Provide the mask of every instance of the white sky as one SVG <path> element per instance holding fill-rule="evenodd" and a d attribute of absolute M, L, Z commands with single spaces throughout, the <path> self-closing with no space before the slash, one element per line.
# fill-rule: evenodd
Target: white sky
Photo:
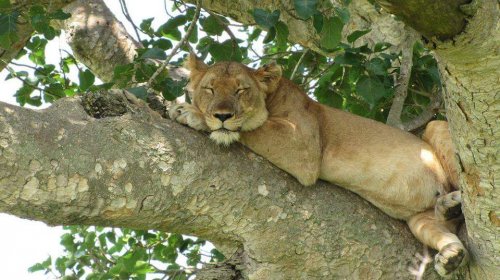
<path fill-rule="evenodd" d="M 31 274 L 27 272 L 27 268 L 38 262 L 44 261 L 50 254 L 54 257 L 61 255 L 62 247 L 59 243 L 62 231 L 62 227 L 48 227 L 44 223 L 20 219 L 16 217 L 0 213 L 0 279 L 11 280 L 37 280 L 54 279 L 53 275 L 44 275 L 40 272 Z M 153 17 L 156 19 L 153 23 L 158 24 L 167 17 L 163 6 L 164 0 L 147 0 L 145 1 L 127 0 L 128 9 L 133 19 L 136 24 L 140 23 L 142 19 Z M 15 79 L 5 81 L 5 76 L 9 73 L 3 70 L 0 74 L 0 101 L 16 104 L 13 95 L 21 83 Z M 65 45 L 63 39 L 57 38 L 50 42 L 46 49 L 47 62 L 52 63 L 59 61 L 59 46 Z M 106 0 L 105 2 L 120 20 L 130 29 L 129 25 L 122 14 L 118 0 Z"/>

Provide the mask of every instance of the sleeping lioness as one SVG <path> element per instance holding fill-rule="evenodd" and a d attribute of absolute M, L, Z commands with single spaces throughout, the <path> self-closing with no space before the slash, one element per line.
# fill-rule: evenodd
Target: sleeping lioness
<path fill-rule="evenodd" d="M 196 129 L 210 132 L 210 138 L 224 146 L 238 141 L 292 175 L 304 186 L 311 186 L 320 178 L 355 192 L 394 218 L 406 221 L 414 235 L 423 243 L 439 251 L 435 258 L 435 268 L 440 275 L 448 275 L 467 259 L 467 251 L 455 234 L 460 205 L 460 191 L 454 191 L 452 183 L 456 182 L 456 174 L 453 170 L 454 165 L 446 162 L 446 173 L 430 145 L 411 134 L 381 123 L 322 105 L 309 98 L 297 85 L 281 76 L 281 68 L 274 63 L 255 70 L 235 62 L 222 62 L 208 66 L 191 54 L 186 64 L 191 72 L 188 90 L 193 104 L 184 103 L 172 106 L 168 112 L 172 119 Z M 436 144 L 437 148 L 444 147 L 438 155 L 450 161 L 454 152 L 446 147 L 452 147 L 436 138 L 440 135 L 447 137 L 446 122 L 435 122 L 425 135 L 427 142 Z"/>

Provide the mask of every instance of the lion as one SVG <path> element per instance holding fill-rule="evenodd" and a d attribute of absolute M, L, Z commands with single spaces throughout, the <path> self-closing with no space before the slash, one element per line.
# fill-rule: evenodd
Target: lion
<path fill-rule="evenodd" d="M 450 141 L 446 122 L 432 122 L 430 132 L 424 135 L 426 142 L 409 133 L 366 118 L 323 105 L 313 100 L 295 84 L 283 77 L 281 68 L 273 62 L 256 70 L 236 62 L 221 62 L 208 66 L 191 53 L 185 65 L 190 71 L 190 80 L 187 87 L 192 103 L 177 104 L 168 109 L 170 118 L 197 130 L 209 132 L 211 140 L 226 146 L 238 141 L 293 176 L 304 186 L 309 186 L 321 179 L 355 192 L 390 216 L 405 221 L 416 238 L 426 245 L 438 251 L 435 257 L 435 269 L 442 276 L 447 276 L 467 260 L 468 252 L 456 235 L 457 228 L 460 218 L 461 195 L 456 189 L 456 173 L 451 163 L 444 169 L 430 143 L 435 143 L 439 147 L 448 147 L 453 144 L 438 140 L 444 134 L 445 141 Z M 438 156 L 451 162 L 454 156 L 452 150 L 446 149 Z"/>

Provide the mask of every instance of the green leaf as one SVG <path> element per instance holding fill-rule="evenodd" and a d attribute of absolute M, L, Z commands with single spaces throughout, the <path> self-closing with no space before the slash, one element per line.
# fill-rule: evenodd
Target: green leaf
<path fill-rule="evenodd" d="M 157 71 L 158 67 L 152 64 L 142 62 L 136 65 L 135 77 L 135 81 L 139 83 L 143 82 L 147 82 L 153 74 Z M 168 71 L 164 70 L 156 77 L 152 86 L 156 87 L 157 83 L 157 81 L 161 81 L 167 76 L 167 72 Z M 154 88 L 158 90 L 160 90 L 158 88 Z"/>
<path fill-rule="evenodd" d="M 196 266 L 201 260 L 201 256 L 199 250 L 199 246 L 197 246 L 186 255 L 187 259 L 187 264 L 190 266 Z"/>
<path fill-rule="evenodd" d="M 367 76 L 362 76 L 358 81 L 356 85 L 356 91 L 369 105 L 371 109 L 374 108 L 378 101 L 386 95 L 386 91 L 383 84 L 379 80 L 375 78 L 371 78 Z"/>
<path fill-rule="evenodd" d="M 287 25 L 280 21 L 275 25 L 277 35 L 276 38 L 276 42 L 278 49 L 278 51 L 286 51 L 288 45 L 287 44 L 289 32 Z"/>
<path fill-rule="evenodd" d="M 95 77 L 93 73 L 89 70 L 87 69 L 84 71 L 80 71 L 78 75 L 79 79 L 79 87 L 82 91 L 86 91 L 88 89 L 93 85 L 95 81 Z"/>
<path fill-rule="evenodd" d="M 263 43 L 266 44 L 270 42 L 275 39 L 276 33 L 276 28 L 272 27 L 273 28 L 269 29 L 266 35 L 263 40 Z"/>
<path fill-rule="evenodd" d="M 76 247 L 74 243 L 74 238 L 72 234 L 66 233 L 61 236 L 61 240 L 60 244 L 64 246 L 66 250 L 70 252 L 74 252 L 76 251 Z"/>
<path fill-rule="evenodd" d="M 241 62 L 242 58 L 243 58 L 241 50 L 237 44 L 231 40 L 227 40 L 221 43 L 215 42 L 209 46 L 208 50 L 216 62 L 221 61 L 236 61 Z"/>
<path fill-rule="evenodd" d="M 334 49 L 339 44 L 343 27 L 343 22 L 339 17 L 335 16 L 336 17 L 327 18 L 325 21 L 320 35 L 321 37 L 320 43 L 322 47 L 328 50 Z"/>
<path fill-rule="evenodd" d="M 153 34 L 154 32 L 151 26 L 154 19 L 154 18 L 143 19 L 139 26 L 141 30 L 142 31 L 148 35 L 151 36 L 155 35 Z"/>
<path fill-rule="evenodd" d="M 164 24 L 160 26 L 158 30 L 161 35 L 178 41 L 182 37 L 180 32 L 178 29 L 179 26 L 184 25 L 187 21 L 187 17 L 184 15 L 180 15 L 170 19 Z"/>
<path fill-rule="evenodd" d="M 366 66 L 367 70 L 375 75 L 386 75 L 387 73 L 387 68 L 385 62 L 380 58 L 376 57 L 372 59 L 371 59 Z"/>
<path fill-rule="evenodd" d="M 368 29 L 366 30 L 357 30 L 353 32 L 349 35 L 347 36 L 347 40 L 350 44 L 351 43 L 355 41 L 362 36 L 370 32 L 371 30 L 372 29 Z"/>
<path fill-rule="evenodd" d="M 163 38 L 160 38 L 160 39 L 154 42 L 153 43 L 152 45 L 157 48 L 159 48 L 163 50 L 167 50 L 173 47 L 172 43 L 168 40 Z"/>
<path fill-rule="evenodd" d="M 221 17 L 217 16 L 218 17 L 211 15 L 202 21 L 200 20 L 203 31 L 210 35 L 222 35 L 222 34 L 224 30 L 224 26 L 218 21 L 228 21 Z"/>
<path fill-rule="evenodd" d="M 134 75 L 134 66 L 133 62 L 128 64 L 115 66 L 113 76 L 113 81 L 117 83 L 119 87 L 125 87 L 126 84 L 131 80 L 133 75 Z"/>
<path fill-rule="evenodd" d="M 350 16 L 348 9 L 345 7 L 334 7 L 336 13 L 340 18 L 342 20 L 343 24 L 347 24 L 349 20 Z"/>
<path fill-rule="evenodd" d="M 198 39 L 198 26 L 195 22 L 192 31 L 189 36 L 188 41 L 193 44 L 197 43 Z M 188 27 L 189 26 L 186 26 L 185 31 L 187 31 Z"/>
<path fill-rule="evenodd" d="M 317 33 L 320 33 L 323 27 L 324 19 L 323 15 L 320 13 L 318 13 L 313 15 L 313 25 Z"/>
<path fill-rule="evenodd" d="M 380 52 L 385 50 L 392 46 L 392 44 L 386 42 L 382 42 L 380 43 L 376 43 L 374 47 L 374 52 Z"/>
<path fill-rule="evenodd" d="M 273 11 L 272 13 L 262 9 L 256 8 L 253 11 L 253 16 L 256 23 L 263 28 L 267 30 L 268 30 L 275 26 L 276 22 L 277 23 L 280 16 L 280 11 L 278 10 Z"/>
<path fill-rule="evenodd" d="M 366 57 L 364 55 L 356 53 L 348 52 L 347 51 L 343 54 L 337 55 L 334 59 L 335 63 L 337 63 L 343 65 L 360 65 L 364 63 Z"/>
<path fill-rule="evenodd" d="M 165 60 L 167 56 L 166 55 L 164 50 L 159 48 L 150 48 L 152 49 L 147 49 L 141 56 L 140 58 L 143 59 L 148 59 L 146 58 L 152 59 Z"/>
<path fill-rule="evenodd" d="M 62 275 L 64 275 L 67 267 L 68 262 L 68 258 L 66 257 L 60 257 L 56 259 L 55 264 L 56 270 Z"/>
<path fill-rule="evenodd" d="M 30 85 L 29 82 L 28 82 L 22 85 L 22 87 L 18 89 L 14 95 L 16 98 L 16 102 L 18 102 L 22 107 L 26 104 L 32 104 L 33 102 L 31 95 L 35 89 L 34 86 Z M 40 104 L 41 106 L 41 102 L 40 100 Z"/>
<path fill-rule="evenodd" d="M 262 32 L 262 29 L 258 28 L 255 28 L 251 34 L 249 35 L 248 39 L 249 43 L 251 41 L 253 41 L 259 37 Z"/>
<path fill-rule="evenodd" d="M 164 98 L 170 101 L 171 101 L 183 95 L 184 93 L 184 89 L 188 81 L 184 80 L 176 81 L 168 77 L 165 81 L 163 91 L 162 89 L 162 94 Z"/>
<path fill-rule="evenodd" d="M 49 26 L 44 30 L 43 34 L 46 39 L 51 40 L 55 38 L 58 33 L 57 32 L 53 27 Z"/>
<path fill-rule="evenodd" d="M 47 43 L 47 40 L 44 39 L 39 36 L 35 36 L 31 38 L 31 39 L 26 45 L 26 47 L 30 50 L 34 52 L 38 50 L 44 49 Z"/>
<path fill-rule="evenodd" d="M 9 49 L 18 39 L 17 32 L 17 20 L 19 16 L 19 12 L 14 12 L 7 14 L 0 14 L 0 47 L 5 49 Z"/>
<path fill-rule="evenodd" d="M 46 270 L 50 268 L 52 261 L 50 255 L 46 260 L 41 263 L 38 263 L 28 268 L 28 272 L 32 273 L 37 271 Z"/>
<path fill-rule="evenodd" d="M 66 13 L 60 9 L 56 11 L 50 14 L 49 13 L 49 18 L 59 20 L 65 20 L 71 17 L 71 15 L 70 13 Z"/>
<path fill-rule="evenodd" d="M 60 98 L 65 97 L 65 93 L 62 84 L 58 83 L 53 83 L 44 89 L 44 100 L 47 102 L 52 102 Z"/>
<path fill-rule="evenodd" d="M 213 259 L 218 262 L 224 261 L 225 257 L 221 252 L 214 248 L 214 249 L 211 250 L 211 254 Z"/>
<path fill-rule="evenodd" d="M 343 98 L 339 94 L 334 91 L 327 88 L 321 88 L 319 86 L 317 91 L 315 91 L 315 95 L 317 98 L 318 102 L 335 108 L 342 108 Z"/>
<path fill-rule="evenodd" d="M 139 86 L 141 87 L 135 87 L 127 89 L 127 91 L 131 93 L 137 97 L 138 98 L 144 100 L 146 100 L 148 95 L 147 89 L 143 86 Z"/>
<path fill-rule="evenodd" d="M 172 246 L 169 243 L 169 246 L 166 246 L 163 248 L 162 255 L 166 262 L 174 264 L 177 258 L 178 254 L 176 248 Z"/>
<path fill-rule="evenodd" d="M 11 5 L 10 0 L 0 0 L 0 11 L 4 10 L 2 9 L 7 9 L 11 7 Z"/>
<path fill-rule="evenodd" d="M 294 0 L 294 6 L 298 16 L 304 20 L 308 19 L 312 16 L 317 12 L 317 8 L 318 1 L 316 0 Z"/>

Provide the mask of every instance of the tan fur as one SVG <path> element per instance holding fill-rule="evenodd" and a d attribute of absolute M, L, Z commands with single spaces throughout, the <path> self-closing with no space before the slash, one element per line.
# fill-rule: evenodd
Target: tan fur
<path fill-rule="evenodd" d="M 457 164 L 455 158 L 455 149 L 452 143 L 451 136 L 449 130 L 447 121 L 431 121 L 426 127 L 424 134 L 422 135 L 422 139 L 431 145 L 435 150 L 437 155 L 447 174 L 449 182 L 453 187 L 457 188 L 458 184 L 458 175 Z"/>
<path fill-rule="evenodd" d="M 458 243 L 463 248 L 448 221 L 428 217 L 435 207 L 437 199 L 451 190 L 447 176 L 431 146 L 413 135 L 392 127 L 320 104 L 312 100 L 295 84 L 281 77 L 281 68 L 273 64 L 254 70 L 236 62 L 225 62 L 207 66 L 192 55 L 186 64 L 191 71 L 191 78 L 188 87 L 193 103 L 177 105 L 170 110 L 170 117 L 191 126 L 182 114 L 202 119 L 197 122 L 205 122 L 206 126 L 194 128 L 211 132 L 211 138 L 220 144 L 227 145 L 237 140 L 295 177 L 304 185 L 312 185 L 320 178 L 355 192 L 392 217 L 407 221 L 415 236 L 427 245 L 438 250 L 450 243 Z M 435 266 L 442 275 L 450 272 L 438 269 L 442 263 Z M 222 122 L 221 115 L 229 117 Z M 188 108 L 179 111 L 179 106 Z M 425 213 L 425 219 L 419 217 Z"/>

